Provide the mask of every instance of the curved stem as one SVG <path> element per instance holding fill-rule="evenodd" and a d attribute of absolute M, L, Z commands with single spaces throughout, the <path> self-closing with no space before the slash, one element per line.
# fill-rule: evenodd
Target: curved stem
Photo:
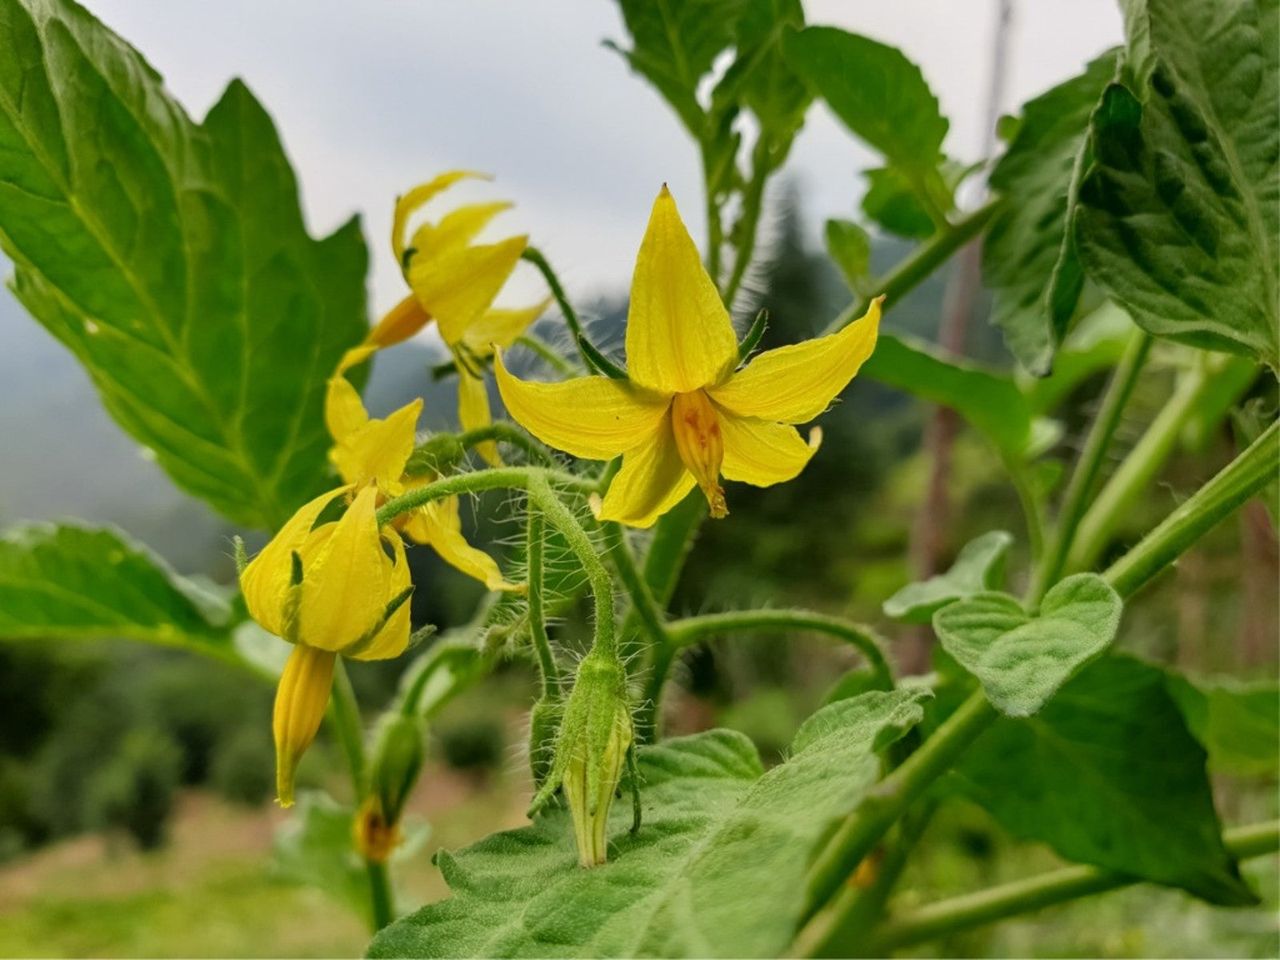
<path fill-rule="evenodd" d="M 586 337 L 577 314 L 569 301 L 556 273 L 540 250 L 532 246 L 527 246 L 521 255 L 521 259 L 534 265 L 544 278 L 561 312 L 578 348 L 582 362 L 587 369 L 595 369 L 595 365 L 588 351 L 583 348 Z"/>
<path fill-rule="evenodd" d="M 865 956 L 884 956 L 895 950 L 1054 905 L 1141 882 L 1138 878 L 1086 866 L 1072 866 L 931 904 L 885 922 L 862 947 Z M 1222 838 L 1233 857 L 1244 859 L 1267 855 L 1280 849 L 1280 820 L 1226 830 Z"/>
<path fill-rule="evenodd" d="M 1037 568 L 1029 593 L 1031 603 L 1036 603 L 1059 577 L 1095 485 L 1112 438 L 1136 383 L 1152 343 L 1152 337 L 1142 330 L 1133 335 L 1112 377 L 1065 492 L 1048 549 Z"/>
<path fill-rule="evenodd" d="M 1130 596 L 1152 579 L 1209 530 L 1271 482 L 1280 468 L 1280 421 L 1272 423 L 1250 446 L 1173 512 L 1141 541 L 1102 574 L 1123 598 Z"/>
<path fill-rule="evenodd" d="M 924 280 L 953 254 L 984 229 L 1002 202 L 998 198 L 989 201 L 965 216 L 918 247 L 890 273 L 874 285 L 875 289 L 867 296 L 860 297 L 830 323 L 823 333 L 834 333 L 865 314 L 872 299 L 882 295 L 886 297 L 886 305 L 895 305 L 898 300 Z"/>
<path fill-rule="evenodd" d="M 414 489 L 385 503 L 377 512 L 378 524 L 385 524 L 402 514 L 435 500 L 457 495 L 482 492 L 497 489 L 527 489 L 535 478 L 584 494 L 595 492 L 595 483 L 562 471 L 536 467 L 504 467 L 454 475 Z"/>
<path fill-rule="evenodd" d="M 546 628 L 543 595 L 545 522 L 542 513 L 531 504 L 528 513 L 527 522 L 528 616 L 531 637 L 539 663 L 544 697 L 550 700 L 559 698 L 561 680 Z"/>
<path fill-rule="evenodd" d="M 866 659 L 886 689 L 891 689 L 893 685 L 892 673 L 880 641 L 871 630 L 839 618 L 810 611 L 784 610 L 746 610 L 696 616 L 670 622 L 666 627 L 673 646 L 678 648 L 690 645 L 712 635 L 735 631 L 781 630 L 802 630 L 820 633 L 845 641 L 855 647 Z"/>
<path fill-rule="evenodd" d="M 595 637 L 593 649 L 599 648 L 602 653 L 616 653 L 617 645 L 614 627 L 614 603 L 612 579 L 596 552 L 586 531 L 560 499 L 554 493 L 543 471 L 529 475 L 527 491 L 532 505 L 541 511 L 547 521 L 559 531 L 585 571 L 593 593 L 595 609 Z"/>
<path fill-rule="evenodd" d="M 487 441 L 498 441 L 518 448 L 533 460 L 544 466 L 553 466 L 555 462 L 553 455 L 545 446 L 514 425 L 503 421 L 499 421 L 458 434 L 458 442 L 467 450 Z"/>

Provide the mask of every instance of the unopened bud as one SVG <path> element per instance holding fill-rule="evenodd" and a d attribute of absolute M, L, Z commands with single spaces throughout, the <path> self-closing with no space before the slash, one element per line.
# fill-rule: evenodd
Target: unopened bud
<path fill-rule="evenodd" d="M 634 737 L 634 729 L 626 691 L 625 670 L 615 654 L 592 650 L 581 662 L 572 692 L 568 698 L 556 742 L 551 772 L 534 799 L 530 812 L 537 812 L 557 788 L 562 786 L 573 823 L 580 865 L 588 867 L 606 862 L 608 817 Z"/>
<path fill-rule="evenodd" d="M 393 827 L 399 822 L 405 805 L 420 775 L 424 760 L 424 724 L 417 717 L 394 714 L 385 721 L 377 738 L 371 771 L 371 792 L 377 799 L 381 814 L 386 824 Z"/>

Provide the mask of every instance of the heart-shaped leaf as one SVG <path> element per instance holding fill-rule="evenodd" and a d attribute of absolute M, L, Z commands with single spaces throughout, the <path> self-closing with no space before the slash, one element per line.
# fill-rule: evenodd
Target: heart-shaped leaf
<path fill-rule="evenodd" d="M 1079 574 L 1061 581 L 1046 594 L 1037 615 L 1028 614 L 1014 598 L 1005 593 L 985 592 L 945 606 L 933 616 L 934 629 L 944 650 L 980 681 L 990 702 L 1001 712 L 1018 718 L 1034 715 L 1079 668 L 1110 645 L 1116 633 L 1124 603 L 1108 582 L 1095 574 Z"/>
<path fill-rule="evenodd" d="M 963 547 L 948 570 L 925 581 L 908 584 L 885 601 L 882 608 L 886 616 L 909 623 L 927 623 L 936 611 L 949 603 L 978 593 L 998 589 L 1003 578 L 1005 555 L 1014 538 L 1004 531 L 991 531 L 972 540 Z"/>

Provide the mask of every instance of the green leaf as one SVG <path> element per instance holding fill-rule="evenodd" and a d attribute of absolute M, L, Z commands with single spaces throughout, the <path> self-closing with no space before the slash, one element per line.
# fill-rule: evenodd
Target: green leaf
<path fill-rule="evenodd" d="M 358 341 L 365 331 L 365 248 L 355 220 L 321 242 L 308 237 L 298 205 L 297 184 L 270 119 L 241 83 L 233 81 L 201 125 L 193 124 L 138 53 L 69 0 L 0 0 L 0 194 L 0 247 L 15 263 L 14 291 L 25 307 L 85 365 L 111 415 L 154 456 L 176 483 L 239 523 L 273 529 L 326 484 L 328 440 L 322 418 L 323 387 L 344 349 Z"/>
<path fill-rule="evenodd" d="M 1245 776 L 1273 776 L 1280 771 L 1280 686 L 1274 680 L 1246 683 L 1229 677 L 1195 680 L 1171 672 L 1168 677 L 1169 692 L 1177 703 L 1190 730 L 1207 751 L 1211 768 L 1221 772 Z"/>
<path fill-rule="evenodd" d="M 811 99 L 810 90 L 783 59 L 782 39 L 787 29 L 804 27 L 804 12 L 799 0 L 743 0 L 734 28 L 735 58 L 713 93 L 713 100 L 744 105 L 755 115 L 760 124 L 760 135 L 769 142 L 771 166 L 779 166 L 801 124 Z"/>
<path fill-rule="evenodd" d="M 852 132 L 882 153 L 896 168 L 919 175 L 936 170 L 942 158 L 941 147 L 949 126 L 939 111 L 939 105 L 920 69 L 896 48 L 834 27 L 810 27 L 787 35 L 782 46 L 789 65 L 826 101 L 831 110 Z"/>
<path fill-rule="evenodd" d="M 869 218 L 889 232 L 908 239 L 918 239 L 930 236 L 935 231 L 935 223 L 917 197 L 917 189 L 906 175 L 896 167 L 870 169 L 863 172 L 869 186 L 862 200 L 862 209 Z"/>
<path fill-rule="evenodd" d="M 949 570 L 925 581 L 908 584 L 885 601 L 882 608 L 887 617 L 910 623 L 928 623 L 935 612 L 947 604 L 985 591 L 996 590 L 1003 584 L 1005 556 L 1013 541 L 1012 536 L 1004 531 L 991 531 L 967 543 L 961 550 Z"/>
<path fill-rule="evenodd" d="M 1047 375 L 1077 304 L 1084 281 L 1079 261 L 1066 228 L 1088 130 L 1088 120 L 1105 86 L 1116 74 L 1117 51 L 1111 51 L 1091 62 L 1084 72 L 1028 102 L 1012 142 L 991 173 L 989 185 L 1005 199 L 993 219 L 983 246 L 983 274 L 994 291 L 993 322 L 1002 329 L 1007 344 L 1024 368 L 1039 376 Z"/>
<path fill-rule="evenodd" d="M 301 793 L 293 815 L 278 829 L 274 839 L 272 869 L 278 877 L 291 883 L 319 888 L 359 915 L 368 917 L 370 910 L 367 873 L 364 864 L 354 848 L 352 840 L 353 811 L 321 791 Z"/>
<path fill-rule="evenodd" d="M 1112 587 L 1100 576 L 1085 573 L 1066 578 L 1047 592 L 1036 615 L 1029 615 L 1014 598 L 1005 593 L 983 592 L 942 607 L 934 616 L 932 625 L 944 650 L 979 680 L 990 702 L 1003 713 L 1019 718 L 1036 714 L 1077 670 L 1110 645 L 1118 629 L 1123 603 Z"/>
<path fill-rule="evenodd" d="M 496 834 L 461 852 L 439 854 L 436 861 L 454 893 L 451 899 L 427 907 L 379 933 L 369 949 L 371 957 L 476 956 L 779 956 L 790 943 L 803 912 L 806 868 L 817 844 L 836 818 L 848 812 L 879 776 L 876 752 L 920 721 L 926 691 L 873 692 L 824 707 L 800 728 L 788 761 L 765 773 L 751 743 L 740 734 L 720 729 L 643 748 L 638 757 L 645 817 L 638 835 L 627 832 L 631 814 L 628 804 L 614 804 L 609 863 L 589 870 L 578 867 L 568 815 L 558 808 L 523 829 Z"/>
<path fill-rule="evenodd" d="M 935 403 L 950 407 L 989 439 L 994 446 L 1009 458 L 1020 460 L 1032 439 L 1032 421 L 1021 393 L 1009 378 L 966 361 L 944 357 L 931 345 L 912 337 L 881 332 L 875 351 L 864 366 L 863 375 Z"/>
<path fill-rule="evenodd" d="M 861 293 L 867 288 L 869 281 L 871 242 L 867 232 L 857 224 L 847 220 L 831 219 L 826 221 L 825 234 L 828 253 L 843 275 L 851 290 Z"/>
<path fill-rule="evenodd" d="M 1164 671 L 1125 656 L 1108 656 L 1082 670 L 1036 717 L 1023 720 L 1001 718 L 981 736 L 962 760 L 955 782 L 1015 836 L 1045 842 L 1066 858 L 1187 890 L 1216 904 L 1256 903 L 1221 841 L 1221 826 L 1215 811 L 1202 748 L 1190 734 L 1166 688 Z"/>
<path fill-rule="evenodd" d="M 645 77 L 674 109 L 688 130 L 700 142 L 704 136 L 705 111 L 697 99 L 698 86 L 718 55 L 733 44 L 735 26 L 747 0 L 619 0 L 619 4 L 633 46 L 629 51 L 609 40 L 605 44 L 626 58 L 634 71 Z"/>
<path fill-rule="evenodd" d="M 1280 307 L 1277 302 L 1280 265 L 1280 175 L 1276 145 L 1280 138 L 1280 15 L 1274 2 L 1249 0 L 1209 3 L 1194 0 L 1134 0 L 1129 8 L 1130 59 L 1139 78 L 1130 85 L 1109 85 L 1091 123 L 1092 164 L 1082 180 L 1074 222 L 1077 246 L 1089 276 L 1153 335 L 1201 347 L 1244 353 L 1280 369 Z"/>
<path fill-rule="evenodd" d="M 0 638 L 128 639 L 196 650 L 224 657 L 234 657 L 231 636 L 235 619 L 230 602 L 175 574 L 160 558 L 119 532 L 111 529 L 40 523 L 18 527 L 0 536 Z"/>

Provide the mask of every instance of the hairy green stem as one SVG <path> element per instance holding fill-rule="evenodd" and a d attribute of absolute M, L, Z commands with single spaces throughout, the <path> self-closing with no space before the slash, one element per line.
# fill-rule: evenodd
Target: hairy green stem
<path fill-rule="evenodd" d="M 624 530 L 620 524 L 613 522 L 605 522 L 600 524 L 607 553 L 631 602 L 631 608 L 652 645 L 668 644 L 670 640 L 663 622 L 663 614 L 626 541 Z M 620 639 L 624 660 L 631 654 L 625 629 Z"/>
<path fill-rule="evenodd" d="M 603 653 L 618 653 L 614 619 L 614 600 L 612 579 L 596 552 L 588 534 L 572 513 L 555 494 L 543 472 L 530 473 L 527 485 L 527 491 L 532 506 L 540 510 L 548 523 L 559 531 L 585 571 L 593 593 L 595 614 L 595 637 L 593 648 Z"/>
<path fill-rule="evenodd" d="M 542 513 L 531 504 L 527 516 L 526 556 L 528 576 L 528 619 L 531 637 L 540 668 L 543 696 L 549 700 L 558 699 L 561 688 L 561 679 L 546 627 L 543 599 L 544 581 L 545 522 Z"/>
<path fill-rule="evenodd" d="M 802 610 L 766 609 L 736 611 L 696 616 L 670 622 L 666 629 L 672 645 L 678 648 L 696 643 L 709 636 L 738 631 L 793 630 L 810 631 L 834 637 L 855 647 L 868 662 L 885 690 L 893 687 L 893 676 L 880 640 L 870 629 L 830 615 Z"/>
<path fill-rule="evenodd" d="M 810 869 L 808 881 L 808 917 L 812 915 L 832 898 L 890 828 L 939 776 L 946 772 L 977 737 L 986 730 L 997 715 L 979 688 L 912 754 L 891 774 L 873 788 L 853 812 L 845 818 Z"/>
<path fill-rule="evenodd" d="M 1047 907 L 1141 882 L 1139 878 L 1087 866 L 1073 866 L 938 902 L 886 921 L 863 947 L 866 956 L 886 956 L 892 951 Z M 1224 832 L 1223 842 L 1234 857 L 1244 859 L 1267 855 L 1280 849 L 1280 820 L 1229 829 Z"/>
<path fill-rule="evenodd" d="M 738 235 L 739 242 L 730 276 L 725 288 L 723 300 L 731 308 L 754 255 L 760 216 L 762 211 L 765 187 L 771 170 L 769 166 L 767 144 L 764 137 L 758 138 L 752 154 L 752 177 L 743 193 L 743 203 Z"/>
<path fill-rule="evenodd" d="M 876 283 L 874 292 L 869 296 L 859 298 L 829 324 L 824 333 L 834 333 L 861 317 L 869 307 L 872 299 L 877 296 L 885 295 L 888 305 L 895 305 L 899 299 L 922 282 L 953 254 L 984 229 L 998 208 L 1001 200 L 993 199 L 966 215 L 919 246 L 891 272 Z"/>
<path fill-rule="evenodd" d="M 1031 601 L 1036 603 L 1060 576 L 1080 520 L 1086 510 L 1116 429 L 1138 379 L 1152 344 L 1152 337 L 1143 330 L 1133 335 L 1111 379 L 1068 484 L 1046 553 L 1038 565 L 1029 593 Z"/>
<path fill-rule="evenodd" d="M 583 494 L 595 492 L 596 484 L 563 471 L 527 466 L 494 468 L 450 476 L 414 489 L 385 503 L 377 512 L 378 524 L 386 524 L 398 516 L 438 499 L 456 495 L 476 493 L 497 489 L 527 489 L 535 478 Z"/>
<path fill-rule="evenodd" d="M 1122 597 L 1130 596 L 1161 572 L 1197 540 L 1274 479 L 1280 466 L 1280 422 L 1273 422 L 1249 447 L 1176 509 L 1141 541 L 1102 574 Z"/>
<path fill-rule="evenodd" d="M 488 441 L 495 441 L 507 444 L 520 449 L 532 460 L 544 466 L 553 466 L 555 462 L 553 455 L 545 446 L 511 423 L 498 421 L 485 426 L 466 431 L 458 435 L 458 440 L 464 449 L 469 449 Z"/>
<path fill-rule="evenodd" d="M 1205 357 L 1201 364 L 1181 375 L 1173 393 L 1129 454 L 1110 478 L 1084 515 L 1066 561 L 1066 572 L 1090 569 L 1096 564 L 1117 525 L 1129 512 L 1171 456 L 1186 425 L 1192 417 L 1209 415 L 1215 418 L 1225 417 L 1230 404 L 1254 377 L 1255 369 L 1251 363 L 1239 363 L 1233 358 L 1223 365 L 1212 361 L 1223 359 Z M 1223 378 L 1231 378 L 1238 389 L 1221 390 Z M 1215 409 L 1206 411 L 1205 406 L 1215 395 L 1219 398 Z"/>

